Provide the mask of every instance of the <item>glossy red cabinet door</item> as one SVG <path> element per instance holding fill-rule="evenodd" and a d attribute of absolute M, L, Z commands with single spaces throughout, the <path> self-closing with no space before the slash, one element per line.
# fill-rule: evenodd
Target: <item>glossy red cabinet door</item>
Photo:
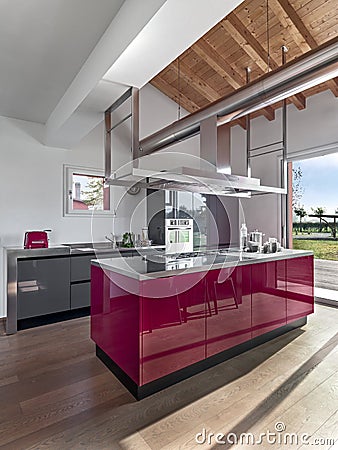
<path fill-rule="evenodd" d="M 304 257 L 289 259 L 286 261 L 287 271 L 287 322 L 289 323 L 314 312 L 314 290 L 313 288 L 314 284 L 313 255 Z"/>
<path fill-rule="evenodd" d="M 92 265 L 91 272 L 91 336 L 95 343 L 125 372 L 139 385 L 139 312 L 138 281 L 128 277 L 111 272 L 106 273 L 98 267 Z"/>
<path fill-rule="evenodd" d="M 251 268 L 252 272 L 252 337 L 260 335 L 282 326 L 286 324 L 286 267 L 285 260 L 273 261 L 274 262 L 252 264 Z"/>
<path fill-rule="evenodd" d="M 206 332 L 206 352 L 208 357 L 235 346 L 243 342 L 250 340 L 251 336 L 251 266 L 242 266 L 234 268 L 225 268 L 218 270 L 212 270 L 208 272 L 206 279 L 207 296 L 206 301 L 207 321 Z"/>
<path fill-rule="evenodd" d="M 141 282 L 142 301 L 142 335 L 141 354 L 142 374 L 141 385 L 145 384 L 204 359 L 205 355 L 205 286 L 204 273 L 199 272 L 176 276 L 162 278 Z"/>

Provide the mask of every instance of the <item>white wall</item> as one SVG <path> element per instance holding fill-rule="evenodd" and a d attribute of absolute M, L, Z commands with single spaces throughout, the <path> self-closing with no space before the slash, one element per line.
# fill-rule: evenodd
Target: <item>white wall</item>
<path fill-rule="evenodd" d="M 69 164 L 97 168 L 102 167 L 102 126 L 97 127 L 82 143 L 71 151 L 46 147 L 31 135 L 37 135 L 42 131 L 42 126 L 32 123 L 0 117 L 0 140 L 1 162 L 0 170 L 1 212 L 0 232 L 3 245 L 22 245 L 24 230 L 50 228 L 54 230 L 51 236 L 52 242 L 87 241 L 91 239 L 90 226 L 91 218 L 63 217 L 62 207 L 63 177 L 63 164 Z M 105 218 L 99 223 L 104 234 L 109 228 L 109 221 Z"/>
<path fill-rule="evenodd" d="M 103 134 L 102 125 L 97 127 L 82 143 L 72 150 L 66 150 L 46 147 L 40 143 L 39 139 L 43 131 L 43 126 L 38 124 L 0 117 L 0 152 L 1 156 L 0 175 L 0 209 L 1 213 L 0 228 L 1 246 L 22 246 L 23 242 L 24 230 L 52 228 L 51 241 L 55 243 L 91 241 L 91 218 L 77 217 L 63 217 L 63 164 L 77 165 L 98 168 L 102 167 L 103 161 Z M 111 230 L 111 219 L 103 218 L 95 218 L 95 229 L 102 237 Z M 3 294 L 4 289 L 1 289 L 0 306 L 0 317 L 4 316 L 6 311 Z M 3 255 L 0 254 L 0 263 L 1 285 L 5 285 L 3 278 Z"/>
<path fill-rule="evenodd" d="M 322 147 L 328 144 L 333 144 L 330 151 L 338 151 L 338 101 L 329 90 L 307 99 L 307 108 L 303 110 L 297 110 L 294 105 L 288 105 L 287 122 L 287 137 L 288 157 L 301 152 L 305 155 L 315 147 Z M 268 236 L 275 236 L 280 239 L 279 225 L 280 221 L 280 203 L 277 195 L 264 195 L 241 201 L 247 225 L 249 230 L 258 229 L 262 231 Z M 270 122 L 262 117 L 252 120 L 252 147 L 258 146 L 277 141 L 281 139 L 281 110 L 277 110 L 275 121 Z M 275 186 L 279 185 L 278 176 L 278 158 L 274 155 L 258 157 L 252 160 L 252 176 L 261 178 L 261 184 Z M 237 126 L 232 128 L 232 151 L 233 173 L 245 174 L 245 131 Z"/>

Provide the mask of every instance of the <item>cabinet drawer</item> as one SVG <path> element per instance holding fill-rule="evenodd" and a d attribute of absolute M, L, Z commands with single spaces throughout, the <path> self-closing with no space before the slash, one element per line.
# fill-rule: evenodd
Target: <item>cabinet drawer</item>
<path fill-rule="evenodd" d="M 128 250 L 120 253 L 115 251 L 110 253 L 108 252 L 101 252 L 93 253 L 89 255 L 77 256 L 71 256 L 71 282 L 89 281 L 91 277 L 90 273 L 91 271 L 91 260 L 99 258 L 117 258 L 122 256 L 125 257 L 130 257 L 136 255 L 136 252 L 133 250 Z"/>
<path fill-rule="evenodd" d="M 90 287 L 91 283 L 90 282 L 86 282 L 84 283 L 80 283 L 71 285 L 71 302 L 70 300 L 71 309 L 75 309 L 90 306 Z"/>
<path fill-rule="evenodd" d="M 69 310 L 70 306 L 70 279 L 69 275 L 70 271 L 70 263 L 69 258 L 40 258 L 42 259 L 18 261 L 18 319 L 22 319 Z"/>
<path fill-rule="evenodd" d="M 71 282 L 81 281 L 85 281 L 90 280 L 90 274 L 91 260 L 97 258 L 94 253 L 90 255 L 80 256 L 71 256 L 70 271 Z"/>

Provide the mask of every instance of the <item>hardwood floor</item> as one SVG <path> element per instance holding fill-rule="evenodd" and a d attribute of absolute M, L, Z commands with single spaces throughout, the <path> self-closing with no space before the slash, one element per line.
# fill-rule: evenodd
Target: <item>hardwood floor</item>
<path fill-rule="evenodd" d="M 283 422 L 286 427 L 285 432 L 311 435 L 310 442 L 316 438 L 337 439 L 338 421 L 338 309 L 316 305 L 314 315 L 310 316 L 306 327 L 291 332 L 141 401 L 137 402 L 95 356 L 93 343 L 89 337 L 89 318 L 83 318 L 24 331 L 12 336 L 0 335 L 0 448 L 17 450 L 22 449 L 169 449 L 218 448 L 212 437 L 210 445 L 198 445 L 194 436 L 204 428 L 209 432 L 226 434 L 251 432 L 256 436 L 268 430 L 274 431 L 275 422 Z M 300 443 L 294 446 L 265 443 L 251 448 L 273 449 L 310 448 Z M 251 446 L 225 444 L 219 448 L 246 449 Z M 322 450 L 337 448 L 337 443 L 317 446 Z"/>

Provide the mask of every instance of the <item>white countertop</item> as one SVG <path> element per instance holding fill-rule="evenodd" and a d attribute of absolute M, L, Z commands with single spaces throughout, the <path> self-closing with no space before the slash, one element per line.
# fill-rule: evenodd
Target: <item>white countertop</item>
<path fill-rule="evenodd" d="M 204 271 L 259 263 L 313 255 L 312 251 L 284 249 L 280 252 L 267 254 L 239 252 L 231 251 L 225 255 L 209 254 L 203 256 L 199 256 L 187 259 L 179 260 L 180 268 L 175 261 L 170 262 L 170 256 L 166 261 L 160 256 L 146 256 L 148 257 L 137 256 L 126 258 L 101 258 L 92 260 L 92 264 L 106 270 L 121 274 L 137 280 L 144 280 Z"/>
<path fill-rule="evenodd" d="M 26 249 L 21 246 L 8 246 L 3 247 L 7 255 L 20 258 L 20 259 L 36 257 L 58 256 L 63 255 L 93 255 L 93 258 L 100 257 L 104 258 L 104 254 L 119 254 L 136 251 L 141 254 L 150 250 L 159 251 L 165 251 L 165 245 L 156 245 L 145 247 L 118 247 L 114 248 L 105 243 L 107 245 L 98 244 L 98 246 L 92 247 L 83 247 L 82 244 L 60 244 L 54 243 L 45 248 Z"/>

